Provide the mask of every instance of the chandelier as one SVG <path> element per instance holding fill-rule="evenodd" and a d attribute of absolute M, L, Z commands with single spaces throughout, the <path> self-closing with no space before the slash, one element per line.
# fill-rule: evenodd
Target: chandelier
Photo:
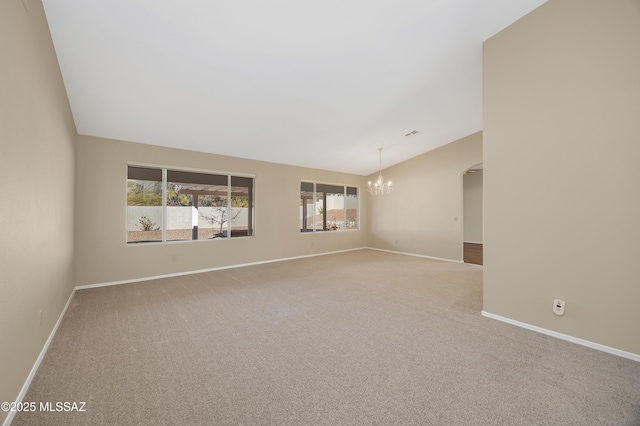
<path fill-rule="evenodd" d="M 374 195 L 384 195 L 390 193 L 393 189 L 391 181 L 385 183 L 383 177 L 381 173 L 382 168 L 381 164 L 381 155 L 383 148 L 378 148 L 380 155 L 380 171 L 377 180 L 372 184 L 371 180 L 368 183 L 368 192 Z"/>

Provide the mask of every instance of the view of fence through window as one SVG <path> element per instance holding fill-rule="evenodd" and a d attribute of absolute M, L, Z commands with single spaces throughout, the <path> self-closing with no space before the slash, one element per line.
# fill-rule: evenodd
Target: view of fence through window
<path fill-rule="evenodd" d="M 253 236 L 253 178 L 247 177 L 172 170 L 166 169 L 166 179 L 164 169 L 129 166 L 127 184 L 127 243 L 200 240 Z"/>
<path fill-rule="evenodd" d="M 335 231 L 352 230 L 358 229 L 358 191 L 355 187 L 307 182 L 301 182 L 300 201 L 300 228 L 301 232 Z"/>

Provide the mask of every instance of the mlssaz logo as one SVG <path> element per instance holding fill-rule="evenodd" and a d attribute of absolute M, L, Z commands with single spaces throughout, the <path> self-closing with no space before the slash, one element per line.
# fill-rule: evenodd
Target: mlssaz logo
<path fill-rule="evenodd" d="M 80 412 L 85 412 L 86 410 L 85 408 L 86 402 L 40 402 L 40 411 L 66 412 L 71 412 L 75 411 Z"/>

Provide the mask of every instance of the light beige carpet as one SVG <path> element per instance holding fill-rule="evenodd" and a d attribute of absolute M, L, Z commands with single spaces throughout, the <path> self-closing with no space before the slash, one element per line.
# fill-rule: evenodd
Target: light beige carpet
<path fill-rule="evenodd" d="M 344 253 L 152 281 L 78 291 L 23 401 L 86 402 L 85 413 L 46 412 L 18 413 L 14 425 L 158 425 L 164 424 L 259 425 L 640 425 L 640 363 L 607 354 L 482 317 L 482 267 L 442 262 L 367 250 Z"/>

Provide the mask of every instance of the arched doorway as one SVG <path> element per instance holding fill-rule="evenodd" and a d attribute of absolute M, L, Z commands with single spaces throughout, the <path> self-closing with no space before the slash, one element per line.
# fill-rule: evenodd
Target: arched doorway
<path fill-rule="evenodd" d="M 463 228 L 462 232 L 463 238 L 463 259 L 465 263 L 469 263 L 483 265 L 483 167 L 483 163 L 479 163 L 469 168 L 463 175 Z"/>

